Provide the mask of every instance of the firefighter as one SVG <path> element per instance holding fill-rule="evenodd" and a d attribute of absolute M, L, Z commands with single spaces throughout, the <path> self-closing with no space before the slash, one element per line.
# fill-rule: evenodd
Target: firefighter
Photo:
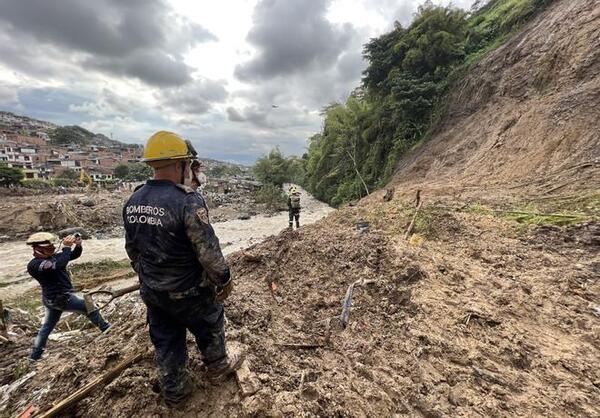
<path fill-rule="evenodd" d="M 300 201 L 300 194 L 295 186 L 291 186 L 288 191 L 288 202 L 289 224 L 289 229 L 293 229 L 293 222 L 295 219 L 296 229 L 300 227 L 299 221 L 301 208 Z"/>
<path fill-rule="evenodd" d="M 194 178 L 192 166 L 196 153 L 191 144 L 174 133 L 161 131 L 148 138 L 142 160 L 154 169 L 154 177 L 133 193 L 124 206 L 123 215 L 126 237 L 126 250 L 141 283 L 140 294 L 147 307 L 150 336 L 156 352 L 156 359 L 160 373 L 161 390 L 167 405 L 174 407 L 180 405 L 194 389 L 186 367 L 187 359 L 186 334 L 188 330 L 192 333 L 205 363 L 209 381 L 220 382 L 240 367 L 243 360 L 241 355 L 228 353 L 225 342 L 223 301 L 229 296 L 233 288 L 230 270 L 222 253 L 218 239 L 210 223 L 207 207 L 201 196 L 190 186 Z"/>

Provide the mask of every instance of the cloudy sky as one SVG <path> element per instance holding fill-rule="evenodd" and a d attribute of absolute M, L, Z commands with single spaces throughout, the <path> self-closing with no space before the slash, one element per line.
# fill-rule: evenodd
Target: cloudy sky
<path fill-rule="evenodd" d="M 362 45 L 372 38 L 390 30 L 395 19 L 407 25 L 422 0 L 231 0 L 209 1 L 167 0 L 0 0 L 0 109 L 62 124 L 76 124 L 126 142 L 142 143 L 156 130 L 165 129 L 177 132 L 192 140 L 202 156 L 250 164 L 259 156 L 278 145 L 286 154 L 301 154 L 305 151 L 307 138 L 320 129 L 320 109 L 331 102 L 343 100 L 358 83 L 365 65 L 361 57 Z M 453 0 L 453 5 L 469 9 L 474 0 Z M 449 4 L 450 0 L 433 0 L 438 4 Z"/>

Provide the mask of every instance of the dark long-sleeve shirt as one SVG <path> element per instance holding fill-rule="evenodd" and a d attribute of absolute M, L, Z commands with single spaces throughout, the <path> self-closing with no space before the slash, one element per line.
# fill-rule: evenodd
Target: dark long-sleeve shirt
<path fill-rule="evenodd" d="M 27 267 L 28 273 L 40 283 L 42 290 L 42 294 L 43 298 L 52 301 L 58 296 L 74 291 L 69 273 L 66 269 L 67 265 L 70 261 L 78 258 L 82 253 L 82 247 L 78 244 L 73 250 L 67 246 L 53 256 L 47 259 L 41 258 L 34 258 L 29 262 Z"/>
<path fill-rule="evenodd" d="M 183 291 L 202 283 L 204 274 L 214 286 L 222 286 L 230 279 L 230 271 L 221 251 L 218 238 L 209 222 L 207 207 L 202 197 L 190 188 L 185 188 L 167 180 L 150 180 L 129 198 L 123 210 L 123 216 L 126 235 L 125 249 L 133 263 L 141 281 L 150 288 L 159 291 Z"/>

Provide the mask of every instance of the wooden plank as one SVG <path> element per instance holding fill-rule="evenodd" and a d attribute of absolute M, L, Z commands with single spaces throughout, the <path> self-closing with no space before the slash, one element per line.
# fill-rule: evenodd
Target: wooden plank
<path fill-rule="evenodd" d="M 48 418 L 56 416 L 75 405 L 78 402 L 86 397 L 95 389 L 99 386 L 107 384 L 119 375 L 124 370 L 143 357 L 144 352 L 139 352 L 129 356 L 115 367 L 99 377 L 95 379 L 76 391 L 66 398 L 56 404 L 49 410 L 40 415 L 39 418 Z"/>

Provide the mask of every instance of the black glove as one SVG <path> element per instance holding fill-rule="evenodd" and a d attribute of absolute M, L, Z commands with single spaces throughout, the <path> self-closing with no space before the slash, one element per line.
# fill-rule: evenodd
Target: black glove
<path fill-rule="evenodd" d="M 230 280 L 225 284 L 223 286 L 217 287 L 216 292 L 216 300 L 220 302 L 222 302 L 228 298 L 232 292 L 234 287 L 232 279 L 228 279 Z"/>

